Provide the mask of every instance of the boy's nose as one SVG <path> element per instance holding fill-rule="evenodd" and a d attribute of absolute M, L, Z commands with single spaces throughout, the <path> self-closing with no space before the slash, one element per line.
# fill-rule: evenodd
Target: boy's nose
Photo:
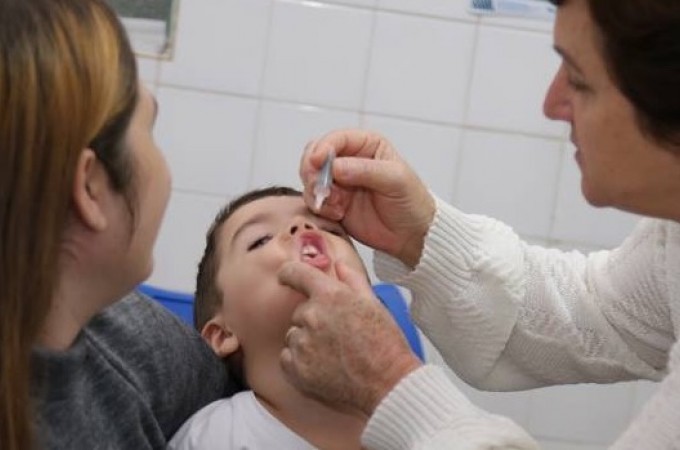
<path fill-rule="evenodd" d="M 316 228 L 316 226 L 308 221 L 304 220 L 296 219 L 290 227 L 290 231 L 289 229 L 291 235 L 295 235 L 298 231 L 305 230 L 312 230 Z"/>

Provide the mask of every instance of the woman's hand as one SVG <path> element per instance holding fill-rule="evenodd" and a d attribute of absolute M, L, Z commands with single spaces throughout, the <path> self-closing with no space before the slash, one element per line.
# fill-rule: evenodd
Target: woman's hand
<path fill-rule="evenodd" d="M 290 262 L 285 265 L 279 273 L 280 282 L 302 293 L 308 300 L 299 305 L 292 317 L 293 325 L 286 336 L 285 346 L 281 355 L 281 365 L 293 384 L 302 392 L 336 409 L 366 417 L 370 416 L 380 402 L 401 379 L 420 366 L 421 362 L 411 351 L 407 341 L 388 311 L 375 296 L 364 274 L 355 271 L 341 262 L 335 263 L 338 280 L 309 265 L 299 262 Z"/>
<path fill-rule="evenodd" d="M 424 238 L 435 215 L 435 203 L 427 188 L 411 168 L 398 154 L 387 140 L 378 134 L 363 130 L 343 130 L 330 133 L 307 145 L 300 166 L 300 175 L 304 185 L 304 199 L 311 209 L 315 205 L 314 187 L 319 171 L 329 152 L 334 149 L 336 156 L 332 170 L 334 180 L 330 195 L 317 213 L 332 220 L 340 221 L 349 234 L 364 244 L 385 252 L 399 259 L 409 267 L 414 267 L 419 261 L 423 246 Z"/>

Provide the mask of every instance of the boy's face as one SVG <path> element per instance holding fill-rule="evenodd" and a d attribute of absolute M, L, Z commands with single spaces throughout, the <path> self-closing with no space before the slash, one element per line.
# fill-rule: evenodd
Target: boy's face
<path fill-rule="evenodd" d="M 273 196 L 256 200 L 237 209 L 223 225 L 218 236 L 219 267 L 217 275 L 217 283 L 223 294 L 223 303 L 218 314 L 222 314 L 225 323 L 237 337 L 246 359 L 270 356 L 278 359 L 293 312 L 297 305 L 306 299 L 300 293 L 279 283 L 277 273 L 285 262 L 298 260 L 309 264 L 335 277 L 334 262 L 341 259 L 353 268 L 365 272 L 365 267 L 349 238 L 339 224 L 314 215 L 306 207 L 301 197 L 285 196 Z"/>

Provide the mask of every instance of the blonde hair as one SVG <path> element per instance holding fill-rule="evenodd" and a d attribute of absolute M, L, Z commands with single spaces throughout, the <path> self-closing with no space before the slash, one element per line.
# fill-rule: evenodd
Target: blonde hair
<path fill-rule="evenodd" d="M 0 5 L 0 148 L 0 447 L 5 450 L 34 448 L 34 414 L 31 395 L 33 371 L 31 352 L 46 317 L 58 278 L 59 249 L 69 211 L 75 167 L 82 149 L 92 148 L 107 170 L 114 188 L 123 193 L 131 205 L 132 169 L 129 155 L 122 150 L 122 138 L 136 104 L 138 92 L 135 59 L 119 21 L 102 0 L 1 0 Z"/>

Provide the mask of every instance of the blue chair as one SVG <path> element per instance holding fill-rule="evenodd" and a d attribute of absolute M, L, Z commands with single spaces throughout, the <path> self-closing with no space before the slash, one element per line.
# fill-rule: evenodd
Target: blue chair
<path fill-rule="evenodd" d="M 411 319 L 405 299 L 396 285 L 385 283 L 373 285 L 373 290 L 376 295 L 390 312 L 395 320 L 402 330 L 412 350 L 420 359 L 424 361 L 424 353 L 419 333 Z M 158 301 L 188 324 L 193 327 L 193 295 L 186 293 L 165 289 L 147 284 L 143 284 L 137 287 L 140 292 Z"/>
<path fill-rule="evenodd" d="M 188 324 L 193 327 L 193 303 L 194 299 L 192 294 L 184 293 L 160 288 L 147 284 L 139 285 L 137 290 L 158 301 Z"/>
<path fill-rule="evenodd" d="M 373 289 L 376 295 L 390 312 L 407 339 L 413 352 L 424 362 L 424 354 L 422 344 L 419 333 L 412 320 L 405 300 L 400 290 L 396 285 L 388 283 L 374 284 Z"/>

